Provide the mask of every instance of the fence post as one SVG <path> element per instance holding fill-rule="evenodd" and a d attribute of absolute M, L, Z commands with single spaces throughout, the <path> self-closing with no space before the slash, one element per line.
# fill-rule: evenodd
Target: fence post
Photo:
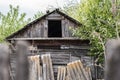
<path fill-rule="evenodd" d="M 9 69 L 9 47 L 7 45 L 1 44 L 0 45 L 0 80 L 10 80 Z"/>
<path fill-rule="evenodd" d="M 16 67 L 17 65 L 16 70 L 16 75 L 15 80 L 28 80 L 29 72 L 29 67 L 27 55 L 28 53 L 28 44 L 26 42 L 22 41 L 18 41 L 16 45 L 16 51 L 17 59 L 16 60 L 17 64 Z"/>
<path fill-rule="evenodd" d="M 113 39 L 108 41 L 107 41 L 106 45 L 104 46 L 106 46 L 105 61 L 105 80 L 120 80 L 120 40 L 115 39 L 117 40 Z"/>

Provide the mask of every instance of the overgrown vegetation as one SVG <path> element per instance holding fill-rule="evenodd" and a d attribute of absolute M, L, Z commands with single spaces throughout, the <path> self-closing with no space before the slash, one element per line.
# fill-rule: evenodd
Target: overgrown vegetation
<path fill-rule="evenodd" d="M 31 21 L 41 16 L 42 15 L 44 14 L 41 12 L 36 13 L 33 17 L 34 18 L 31 18 L 27 19 L 26 17 L 26 13 L 20 13 L 19 8 L 19 6 L 15 7 L 14 8 L 11 4 L 10 6 L 10 10 L 6 13 L 8 14 L 4 14 L 0 13 L 0 42 L 3 42 L 6 37 L 15 32 L 21 28 L 25 26 L 23 25 L 25 25 Z"/>
<path fill-rule="evenodd" d="M 119 9 L 116 9 L 119 7 L 117 7 L 120 0 L 117 0 L 118 2 L 114 3 L 110 0 L 81 0 L 81 3 L 80 4 L 73 6 L 75 7 L 75 11 L 70 8 L 69 8 L 70 10 L 69 11 L 75 12 L 75 15 L 70 14 L 71 15 L 82 23 L 85 26 L 83 26 L 78 29 L 74 30 L 74 34 L 80 38 L 85 39 L 89 39 L 91 42 L 91 54 L 92 56 L 96 56 L 97 59 L 95 61 L 96 63 L 100 62 L 98 63 L 103 63 L 104 59 L 105 50 L 105 46 L 104 45 L 107 40 L 111 38 L 115 38 L 119 37 L 120 30 L 119 21 L 120 16 L 119 13 Z M 69 14 L 69 12 L 67 13 Z"/>
<path fill-rule="evenodd" d="M 0 41 L 4 41 L 2 40 L 6 38 L 4 37 L 6 37 L 19 29 L 29 22 L 30 21 L 26 20 L 25 19 L 26 14 L 25 13 L 21 13 L 20 15 L 19 8 L 18 6 L 14 8 L 11 4 L 10 6 L 10 9 L 8 13 L 5 15 L 1 13 L 0 14 Z"/>

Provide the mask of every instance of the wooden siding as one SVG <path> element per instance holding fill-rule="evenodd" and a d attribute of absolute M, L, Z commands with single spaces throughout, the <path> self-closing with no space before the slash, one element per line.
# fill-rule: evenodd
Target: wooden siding
<path fill-rule="evenodd" d="M 91 66 L 89 65 L 93 63 L 93 58 L 89 56 L 87 56 L 88 50 L 87 48 L 83 48 L 83 46 L 78 50 L 72 49 L 68 50 L 64 50 L 52 49 L 42 49 L 35 51 L 34 51 L 27 55 L 29 56 L 38 55 L 47 54 L 51 54 L 52 61 L 53 65 L 53 68 L 55 76 L 55 80 L 56 80 L 57 76 L 58 68 L 58 66 L 66 66 L 67 64 L 67 63 L 77 60 L 81 60 L 84 64 L 84 66 Z M 11 59 L 10 57 L 12 72 L 13 76 L 15 76 L 16 62 L 16 54 L 14 53 L 10 55 Z"/>
<path fill-rule="evenodd" d="M 73 34 L 72 36 L 72 31 L 70 30 L 71 26 L 72 28 L 76 28 L 79 26 L 75 22 L 64 16 L 56 12 L 51 13 L 53 14 L 48 15 L 40 20 L 37 21 L 32 24 L 29 25 L 25 28 L 21 30 L 13 36 L 8 39 L 9 40 L 13 43 L 11 44 L 16 44 L 16 41 L 20 40 L 24 40 L 29 42 L 31 44 L 28 46 L 32 46 L 38 50 L 35 50 L 29 54 L 28 55 L 28 56 L 35 55 L 49 54 L 47 53 L 51 54 L 53 65 L 54 72 L 56 77 L 57 77 L 58 66 L 66 66 L 67 64 L 68 63 L 77 60 L 81 60 L 84 64 L 84 66 L 89 66 L 89 65 L 94 63 L 93 60 L 93 58 L 89 56 L 87 56 L 87 54 L 89 51 L 89 46 L 90 48 L 89 41 L 90 40 L 82 40 L 74 38 Z M 48 38 L 48 20 L 61 20 L 62 34 L 62 38 Z M 14 53 L 10 55 L 11 59 L 11 65 L 13 76 L 14 76 L 16 65 L 16 54 Z M 38 49 L 38 47 L 39 45 L 43 47 L 48 46 L 46 47 L 50 47 L 50 49 Z M 56 49 L 55 47 L 52 46 L 58 46 L 61 48 Z M 62 46 L 67 48 L 62 49 Z M 94 68 L 92 66 L 92 68 L 94 72 Z"/>
<path fill-rule="evenodd" d="M 70 27 L 75 28 L 78 26 L 72 22 L 64 17 L 64 16 L 61 15 L 56 13 L 52 13 L 52 14 L 48 16 L 44 19 L 42 19 L 42 20 L 35 23 L 36 24 L 28 25 L 30 26 L 26 29 L 20 32 L 12 38 L 43 38 L 44 36 L 44 38 L 48 37 L 48 20 L 58 20 L 58 19 L 62 20 L 61 23 L 62 21 L 61 25 L 62 23 L 62 36 L 63 38 L 68 37 L 72 37 L 72 30 L 71 32 Z"/>

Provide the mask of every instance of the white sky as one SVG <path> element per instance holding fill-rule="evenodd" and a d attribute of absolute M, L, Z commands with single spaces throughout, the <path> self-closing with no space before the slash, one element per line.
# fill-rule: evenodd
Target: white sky
<path fill-rule="evenodd" d="M 5 0 L 0 0 L 0 12 L 4 13 L 4 14 L 8 12 L 9 8 L 10 3 L 11 4 L 14 6 L 15 6 L 19 5 L 20 9 L 20 12 L 24 12 L 27 13 L 27 17 L 32 17 L 36 12 L 41 11 L 45 12 L 48 8 L 49 6 L 53 6 L 55 8 L 61 7 L 65 4 L 66 4 L 68 0 Z M 69 0 L 69 1 L 73 1 L 71 0 Z M 80 0 L 75 0 L 78 1 Z"/>

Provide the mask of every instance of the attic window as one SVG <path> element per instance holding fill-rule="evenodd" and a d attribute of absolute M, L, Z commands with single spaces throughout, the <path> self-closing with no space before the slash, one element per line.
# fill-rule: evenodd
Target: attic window
<path fill-rule="evenodd" d="M 62 37 L 62 33 L 61 20 L 48 20 L 48 37 Z"/>

